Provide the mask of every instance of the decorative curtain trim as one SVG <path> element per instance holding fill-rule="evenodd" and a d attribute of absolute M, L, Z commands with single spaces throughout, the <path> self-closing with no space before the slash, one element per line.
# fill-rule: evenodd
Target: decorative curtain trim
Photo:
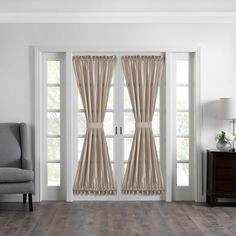
<path fill-rule="evenodd" d="M 92 128 L 103 128 L 103 123 L 101 122 L 88 122 L 87 125 L 87 129 Z"/>
<path fill-rule="evenodd" d="M 136 128 L 152 128 L 152 122 L 136 122 L 135 125 Z"/>
<path fill-rule="evenodd" d="M 107 144 L 103 128 L 103 123 L 106 110 L 112 76 L 115 60 L 115 56 L 75 56 L 73 59 L 73 64 L 77 83 L 84 109 L 87 122 L 87 128 L 80 160 L 73 188 L 74 193 L 79 194 L 112 194 L 116 193 L 116 189 L 108 151 Z"/>
<path fill-rule="evenodd" d="M 164 185 L 156 149 L 154 137 L 151 125 L 152 120 L 155 109 L 155 105 L 156 101 L 159 84 L 162 74 L 164 62 L 164 56 L 124 56 L 122 60 L 123 69 L 131 102 L 136 123 L 136 126 L 131 149 L 128 163 L 122 187 L 122 192 L 128 194 L 161 194 L 164 190 Z"/>

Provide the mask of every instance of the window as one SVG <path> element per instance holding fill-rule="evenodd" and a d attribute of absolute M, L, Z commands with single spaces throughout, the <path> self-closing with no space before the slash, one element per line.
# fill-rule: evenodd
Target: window
<path fill-rule="evenodd" d="M 189 186 L 189 59 L 184 60 L 180 59 L 181 60 L 177 59 L 176 62 L 176 135 L 177 163 L 177 186 Z"/>
<path fill-rule="evenodd" d="M 193 137 L 194 137 L 193 133 L 194 131 L 193 127 L 194 123 L 193 104 L 194 97 L 193 80 L 193 74 L 192 67 L 194 60 L 194 55 L 191 53 L 177 53 L 173 55 L 172 63 L 173 73 L 173 82 L 172 86 L 173 90 L 173 101 L 172 99 L 173 107 L 173 122 L 174 126 L 173 137 L 173 167 L 174 187 L 174 191 L 173 200 L 192 200 L 194 195 L 194 157 L 193 146 L 194 142 Z"/>
<path fill-rule="evenodd" d="M 60 145 L 60 118 L 61 114 L 60 109 L 61 105 L 60 104 L 60 88 L 61 90 L 60 81 L 60 61 L 52 60 L 48 60 L 46 65 L 47 69 L 47 182 L 48 186 L 60 186 Z"/>
<path fill-rule="evenodd" d="M 42 200 L 52 200 L 57 199 L 59 200 L 64 199 L 65 194 L 66 170 L 66 164 L 65 160 L 66 156 L 66 133 L 65 129 L 66 125 L 65 98 L 66 91 L 65 80 L 65 66 L 64 53 L 47 53 L 42 53 L 42 58 L 41 75 L 40 79 L 41 83 L 41 92 L 40 96 L 41 98 L 39 107 L 40 119 L 40 133 L 41 137 L 40 144 L 42 148 L 40 153 L 41 161 L 40 159 L 41 165 L 40 175 L 41 181 L 41 189 L 42 193 L 40 195 Z"/>

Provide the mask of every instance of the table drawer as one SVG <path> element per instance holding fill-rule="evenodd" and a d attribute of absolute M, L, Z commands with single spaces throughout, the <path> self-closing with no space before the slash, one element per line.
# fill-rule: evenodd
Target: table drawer
<path fill-rule="evenodd" d="M 217 181 L 216 183 L 215 181 L 214 192 L 234 193 L 236 193 L 236 181 Z"/>

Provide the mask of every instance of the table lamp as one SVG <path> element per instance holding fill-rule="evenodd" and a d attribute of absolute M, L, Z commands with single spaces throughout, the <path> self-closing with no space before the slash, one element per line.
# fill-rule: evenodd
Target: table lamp
<path fill-rule="evenodd" d="M 232 122 L 233 126 L 233 131 L 232 133 L 235 137 L 235 132 L 236 114 L 236 98 L 220 98 L 219 109 L 220 114 L 220 118 L 226 120 L 230 120 Z M 233 140 L 233 147 L 231 151 L 235 151 L 234 142 Z"/>

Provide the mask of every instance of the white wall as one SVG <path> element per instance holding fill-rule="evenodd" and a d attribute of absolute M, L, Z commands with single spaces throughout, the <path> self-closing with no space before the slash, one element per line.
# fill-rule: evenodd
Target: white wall
<path fill-rule="evenodd" d="M 205 73 L 202 81 L 202 98 L 203 112 L 204 148 L 213 148 L 215 144 L 214 140 L 214 136 L 217 131 L 229 127 L 228 123 L 217 120 L 214 102 L 220 97 L 227 97 L 236 96 L 236 24 L 0 24 L 0 122 L 26 122 L 34 126 L 34 63 L 33 46 L 73 46 L 81 48 L 85 50 L 125 50 L 130 51 L 135 50 L 142 51 L 169 46 L 174 46 L 196 45 L 203 46 L 205 53 Z M 32 151 L 34 150 L 33 143 L 33 132 L 32 135 Z"/>
<path fill-rule="evenodd" d="M 75 12 L 107 11 L 162 11 L 236 11 L 236 4 L 235 0 L 193 0 L 149 0 L 147 1 L 141 0 L 87 0 L 24 0 L 0 0 L 0 12 L 27 12 L 31 11 L 36 12 L 56 12 L 60 11 Z"/>

